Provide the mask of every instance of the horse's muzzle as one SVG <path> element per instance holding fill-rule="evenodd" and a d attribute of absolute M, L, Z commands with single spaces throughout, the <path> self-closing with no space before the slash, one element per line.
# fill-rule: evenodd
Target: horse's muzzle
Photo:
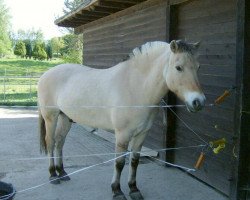
<path fill-rule="evenodd" d="M 205 101 L 203 100 L 198 99 L 194 99 L 191 104 L 191 105 L 187 103 L 186 102 L 186 106 L 189 112 L 196 112 L 202 110 L 202 109 L 205 105 Z"/>
<path fill-rule="evenodd" d="M 187 92 L 184 96 L 186 106 L 188 111 L 191 112 L 196 112 L 201 110 L 205 105 L 205 101 L 206 99 L 204 94 L 203 93 L 195 92 Z"/>

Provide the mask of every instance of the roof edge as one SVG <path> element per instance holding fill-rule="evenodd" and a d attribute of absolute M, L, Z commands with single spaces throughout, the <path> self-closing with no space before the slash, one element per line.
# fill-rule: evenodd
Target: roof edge
<path fill-rule="evenodd" d="M 57 25 L 63 21 L 67 18 L 73 17 L 76 14 L 82 10 L 92 6 L 100 1 L 98 0 L 84 0 L 86 1 L 82 1 L 84 2 L 78 6 L 75 10 L 73 10 L 70 12 L 59 18 L 54 21 L 54 25 L 55 24 Z"/>

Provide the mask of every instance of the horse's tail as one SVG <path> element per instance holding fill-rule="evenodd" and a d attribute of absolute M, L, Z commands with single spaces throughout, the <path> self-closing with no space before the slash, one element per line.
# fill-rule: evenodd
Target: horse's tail
<path fill-rule="evenodd" d="M 45 138 L 46 136 L 46 132 L 45 121 L 41 113 L 40 108 L 39 111 L 39 127 L 40 143 L 40 153 L 44 153 L 47 154 L 47 147 Z"/>

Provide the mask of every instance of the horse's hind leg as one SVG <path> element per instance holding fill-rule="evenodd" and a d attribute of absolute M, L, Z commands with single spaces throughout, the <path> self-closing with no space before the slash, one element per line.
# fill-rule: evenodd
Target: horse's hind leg
<path fill-rule="evenodd" d="M 124 156 L 115 160 L 114 171 L 112 182 L 111 186 L 113 194 L 113 200 L 126 200 L 126 198 L 124 194 L 121 190 L 120 185 L 120 181 L 121 173 L 124 167 L 125 163 L 125 156 Z M 129 140 L 128 138 L 122 138 L 125 134 L 119 132 L 119 133 L 116 132 L 116 157 L 121 156 L 121 153 L 123 153 L 127 151 Z"/>
<path fill-rule="evenodd" d="M 55 136 L 55 141 L 56 147 L 55 145 L 56 155 L 56 171 L 58 172 L 60 180 L 66 181 L 70 180 L 69 176 L 67 176 L 67 174 L 64 169 L 63 162 L 63 147 L 65 140 L 66 137 L 71 127 L 72 122 L 70 122 L 70 120 L 65 114 L 61 113 L 60 114 L 58 118 L 57 126 Z"/>
<path fill-rule="evenodd" d="M 137 153 L 141 151 L 141 150 L 143 142 L 147 134 L 146 133 L 142 133 L 133 138 L 131 142 L 131 149 L 132 153 L 130 155 L 130 161 L 129 174 L 128 183 L 130 190 L 130 196 L 132 200 L 142 200 L 144 199 L 139 189 L 137 188 L 136 179 L 137 168 L 139 163 L 140 153 Z"/>
<path fill-rule="evenodd" d="M 52 184 L 59 184 L 60 182 L 60 181 L 57 176 L 56 171 L 54 160 L 54 156 L 55 140 L 55 131 L 56 129 L 59 112 L 59 109 L 57 112 L 57 110 L 55 111 L 47 111 L 45 112 L 47 113 L 43 114 L 45 122 L 46 130 L 46 135 L 45 139 L 47 147 L 48 154 L 50 158 L 49 159 L 49 164 L 50 180 Z"/>

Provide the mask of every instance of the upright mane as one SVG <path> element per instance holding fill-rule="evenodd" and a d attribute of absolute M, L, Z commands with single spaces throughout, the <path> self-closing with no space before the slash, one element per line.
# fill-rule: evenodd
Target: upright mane
<path fill-rule="evenodd" d="M 156 41 L 154 42 L 147 42 L 147 43 L 142 45 L 142 46 L 134 48 L 132 52 L 131 52 L 126 60 L 132 59 L 137 57 L 140 56 L 144 55 L 149 54 L 152 52 L 162 51 L 162 48 L 166 48 L 167 43 L 166 42 Z"/>
<path fill-rule="evenodd" d="M 158 53 L 159 51 L 161 52 L 163 48 L 166 48 L 167 43 L 165 42 L 159 41 L 155 41 L 153 42 L 148 42 L 139 47 L 134 48 L 132 51 L 123 61 L 125 61 L 141 56 L 148 54 L 150 54 L 153 52 Z M 177 40 L 176 42 L 178 45 L 178 52 L 182 53 L 183 52 L 193 55 L 195 54 L 197 49 L 196 49 L 194 45 L 187 43 L 186 42 L 181 40 Z"/>

